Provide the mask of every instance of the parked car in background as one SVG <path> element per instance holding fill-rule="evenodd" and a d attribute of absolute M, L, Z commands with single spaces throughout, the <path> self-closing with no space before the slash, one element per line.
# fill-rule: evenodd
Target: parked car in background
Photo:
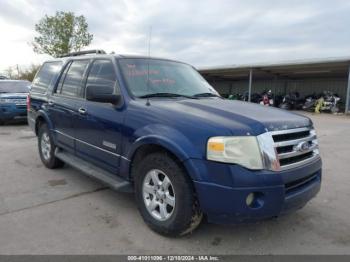
<path fill-rule="evenodd" d="M 8 79 L 6 76 L 2 75 L 0 75 L 0 80 L 3 80 Z"/>
<path fill-rule="evenodd" d="M 26 99 L 29 93 L 31 83 L 29 81 L 21 80 L 1 80 L 0 83 L 0 125 L 8 121 L 15 120 L 27 120 Z"/>
<path fill-rule="evenodd" d="M 44 63 L 33 82 L 28 101 L 28 123 L 38 137 L 38 147 L 41 160 L 47 168 L 60 168 L 66 163 L 107 184 L 115 190 L 135 192 L 136 201 L 144 221 L 156 232 L 166 235 L 175 236 L 189 233 L 199 225 L 204 214 L 212 223 L 234 223 L 249 222 L 278 216 L 301 208 L 319 192 L 321 184 L 321 163 L 316 134 L 312 122 L 309 118 L 282 110 L 239 101 L 224 100 L 191 65 L 171 60 L 137 56 L 113 55 L 100 54 L 89 55 L 84 51 Z"/>

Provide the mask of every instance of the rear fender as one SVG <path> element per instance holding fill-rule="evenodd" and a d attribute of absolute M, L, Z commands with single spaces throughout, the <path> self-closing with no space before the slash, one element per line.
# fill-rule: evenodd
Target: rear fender
<path fill-rule="evenodd" d="M 50 131 L 53 131 L 53 125 L 47 113 L 43 110 L 38 110 L 36 114 L 35 121 L 35 132 L 37 136 L 38 134 L 38 122 L 43 120 L 47 125 Z M 55 137 L 54 135 L 53 137 Z"/>

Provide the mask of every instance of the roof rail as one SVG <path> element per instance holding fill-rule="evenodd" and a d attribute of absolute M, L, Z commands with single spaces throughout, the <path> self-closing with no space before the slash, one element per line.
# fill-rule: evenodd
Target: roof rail
<path fill-rule="evenodd" d="M 93 50 L 89 50 L 73 52 L 59 56 L 61 58 L 66 57 L 77 56 L 91 54 L 105 54 L 107 53 L 103 50 L 97 49 Z"/>

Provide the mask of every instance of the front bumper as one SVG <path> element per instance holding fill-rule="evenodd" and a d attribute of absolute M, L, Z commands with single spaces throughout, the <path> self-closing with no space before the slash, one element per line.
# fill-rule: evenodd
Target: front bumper
<path fill-rule="evenodd" d="M 291 212 L 301 208 L 312 198 L 319 192 L 321 184 L 321 160 L 318 159 L 306 165 L 291 170 L 279 172 L 263 171 L 253 171 L 234 165 L 229 165 L 210 161 L 196 160 L 191 159 L 184 165 L 194 167 L 195 172 L 199 172 L 194 183 L 196 191 L 202 211 L 207 215 L 209 222 L 222 224 L 234 223 L 252 222 L 277 216 Z M 255 193 L 256 199 L 256 205 L 247 206 L 246 202 L 247 196 L 251 193 Z"/>

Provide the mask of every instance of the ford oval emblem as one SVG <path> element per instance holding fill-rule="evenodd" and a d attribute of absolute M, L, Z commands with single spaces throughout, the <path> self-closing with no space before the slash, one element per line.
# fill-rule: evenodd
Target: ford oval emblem
<path fill-rule="evenodd" d="M 300 143 L 295 147 L 295 149 L 296 151 L 303 152 L 307 151 L 310 147 L 310 146 L 309 142 L 305 141 Z"/>

